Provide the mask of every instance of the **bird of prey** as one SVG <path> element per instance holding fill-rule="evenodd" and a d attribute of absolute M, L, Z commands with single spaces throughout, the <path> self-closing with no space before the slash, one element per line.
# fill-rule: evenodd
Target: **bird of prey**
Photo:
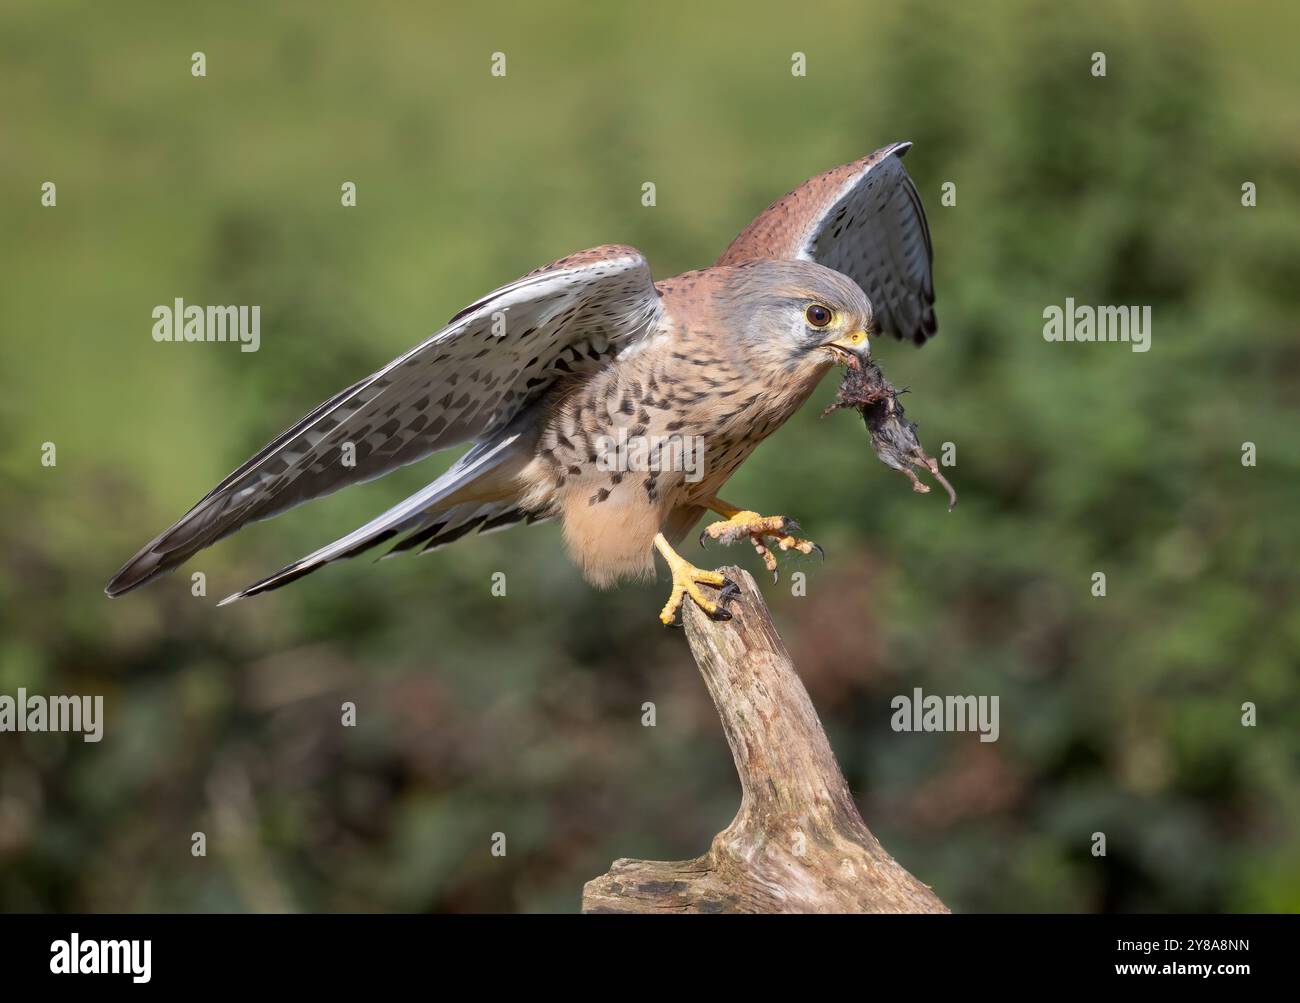
<path fill-rule="evenodd" d="M 727 617 L 728 584 L 720 573 L 695 567 L 673 548 L 709 510 L 723 517 L 701 535 L 725 543 L 749 539 L 772 572 L 777 566 L 769 546 L 811 554 L 816 545 L 793 535 L 798 526 L 783 516 L 766 517 L 722 500 L 718 494 L 737 467 L 802 405 L 834 364 L 869 358 L 869 334 L 886 333 L 920 345 L 936 333 L 930 235 L 921 200 L 901 161 L 911 144 L 897 143 L 808 180 L 765 210 L 738 235 L 713 266 L 654 282 L 645 257 L 631 246 L 605 245 L 569 255 L 511 282 L 466 307 L 427 340 L 320 404 L 222 481 L 172 526 L 140 550 L 109 582 L 105 592 L 116 597 L 154 579 L 240 527 L 458 445 L 473 444 L 446 473 L 375 519 L 223 601 L 268 592 L 332 562 L 393 541 L 392 552 L 432 551 L 469 534 L 558 518 L 569 552 L 589 582 L 605 588 L 624 578 L 653 576 L 656 549 L 667 563 L 673 585 L 660 619 L 670 625 L 687 596 L 712 616 Z"/>

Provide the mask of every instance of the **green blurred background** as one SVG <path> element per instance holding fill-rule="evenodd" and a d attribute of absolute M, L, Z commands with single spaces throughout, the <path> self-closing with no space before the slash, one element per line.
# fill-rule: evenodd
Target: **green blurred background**
<path fill-rule="evenodd" d="M 4 118 L 0 133 L 0 375 L 0 693 L 104 693 L 108 724 L 98 746 L 67 735 L 0 735 L 0 910 L 567 911 L 614 857 L 694 857 L 735 812 L 739 789 L 718 722 L 681 635 L 657 624 L 666 582 L 594 593 L 565 559 L 555 526 L 471 539 L 431 557 L 343 563 L 273 595 L 218 611 L 216 599 L 352 528 L 427 481 L 451 459 L 440 457 L 246 530 L 145 591 L 111 602 L 100 592 L 111 571 L 255 449 L 317 402 L 425 337 L 470 299 L 568 251 L 610 241 L 638 245 L 662 277 L 709 263 L 756 212 L 807 176 L 902 138 L 933 228 L 940 336 L 923 350 L 882 342 L 876 352 L 932 452 L 953 441 L 961 503 L 952 515 L 874 460 L 856 415 L 817 419 L 835 379 L 736 476 L 725 496 L 799 519 L 829 559 L 807 564 L 808 597 L 763 586 L 868 822 L 895 856 L 958 911 L 1300 910 L 1300 435 L 1300 274 L 1300 20 L 1295 5 L 926 3 L 478 5 L 471 11 L 425 5 L 5 3 L 0 18 Z M 173 301 L 261 304 L 262 350 L 153 342 L 151 309 Z M 1001 696 L 1001 740 L 891 732 L 889 699 L 912 691 Z M 1070 295 L 1079 303 L 1152 305 L 1153 349 L 1045 343 L 1042 310 Z M 358 727 L 339 727 L 342 701 L 358 704 Z M 791 77 L 791 52 L 807 52 L 808 77 Z M 207 54 L 207 78 L 190 76 L 190 52 Z M 208 833 L 208 857 L 190 856 L 193 831 Z M 345 180 L 358 183 L 358 207 L 339 206 Z M 208 575 L 208 598 L 190 596 L 194 570 Z M 57 209 L 38 202 L 45 180 L 57 182 Z M 489 75 L 491 52 L 507 54 L 508 76 Z M 492 572 L 507 572 L 508 596 L 490 595 Z M 957 206 L 940 207 L 942 182 L 957 183 Z M 640 726 L 643 701 L 657 704 L 657 727 Z M 1258 207 L 1240 205 L 1244 181 L 1258 185 Z M 1090 75 L 1092 52 L 1106 52 L 1107 77 Z M 1258 466 L 1242 467 L 1242 442 L 1257 443 Z M 1258 727 L 1241 726 L 1244 701 L 1258 705 Z M 1096 570 L 1109 576 L 1105 599 L 1089 593 Z M 658 206 L 640 205 L 645 180 L 657 183 Z M 1107 857 L 1090 855 L 1094 831 L 1107 833 Z M 507 834 L 507 856 L 490 855 L 492 832 Z M 39 463 L 45 441 L 57 444 L 57 467 Z"/>

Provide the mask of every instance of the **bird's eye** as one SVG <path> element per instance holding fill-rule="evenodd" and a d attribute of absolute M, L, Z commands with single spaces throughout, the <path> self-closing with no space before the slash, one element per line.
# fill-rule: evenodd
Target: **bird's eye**
<path fill-rule="evenodd" d="M 809 324 L 818 328 L 822 328 L 828 325 L 832 318 L 832 312 L 825 306 L 818 304 L 813 304 L 808 307 L 806 311 L 806 318 Z"/>

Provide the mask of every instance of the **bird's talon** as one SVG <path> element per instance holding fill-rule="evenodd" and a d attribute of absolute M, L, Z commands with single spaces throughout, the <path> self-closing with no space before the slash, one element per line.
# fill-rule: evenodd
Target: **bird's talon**
<path fill-rule="evenodd" d="M 705 528 L 701 535 L 701 544 L 706 538 L 720 541 L 725 545 L 733 543 L 742 538 L 748 537 L 763 561 L 766 569 L 773 574 L 773 583 L 779 582 L 780 577 L 775 556 L 764 542 L 768 538 L 774 540 L 777 548 L 783 551 L 795 550 L 806 555 L 811 554 L 815 549 L 825 561 L 825 552 L 814 542 L 792 535 L 802 528 L 796 520 L 783 516 L 762 517 L 750 510 L 738 510 L 726 519 L 711 524 Z"/>
<path fill-rule="evenodd" d="M 699 586 L 704 585 L 720 588 L 719 598 L 725 601 L 729 580 L 719 572 L 699 568 L 691 564 L 675 552 L 662 537 L 656 537 L 656 545 L 668 564 L 672 577 L 672 589 L 668 600 L 660 613 L 660 620 L 666 626 L 671 626 L 677 618 L 687 596 L 709 616 L 720 619 L 729 619 L 730 615 L 716 602 L 705 595 Z M 726 616 L 719 616 L 720 612 Z"/>

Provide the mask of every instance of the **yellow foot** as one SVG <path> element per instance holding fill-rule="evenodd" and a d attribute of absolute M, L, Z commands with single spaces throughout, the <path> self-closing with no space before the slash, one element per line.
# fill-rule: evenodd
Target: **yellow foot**
<path fill-rule="evenodd" d="M 737 510 L 726 513 L 729 517 L 722 521 L 713 523 L 706 527 L 700 535 L 700 545 L 705 546 L 707 538 L 729 545 L 744 539 L 749 539 L 762 559 L 768 571 L 772 573 L 775 581 L 779 579 L 776 558 L 765 542 L 769 538 L 773 539 L 780 550 L 810 554 L 815 551 L 824 558 L 824 552 L 820 546 L 811 541 L 790 535 L 800 528 L 795 521 L 783 516 L 763 517 L 752 511 Z"/>
<path fill-rule="evenodd" d="M 718 572 L 698 568 L 677 554 L 661 534 L 657 534 L 654 542 L 670 569 L 673 584 L 671 594 L 660 615 L 661 623 L 670 627 L 674 622 L 686 596 L 690 597 L 704 612 L 715 619 L 730 620 L 732 614 L 721 604 L 738 592 L 735 585 Z M 699 589 L 701 584 L 720 587 L 719 603 L 710 599 Z"/>

